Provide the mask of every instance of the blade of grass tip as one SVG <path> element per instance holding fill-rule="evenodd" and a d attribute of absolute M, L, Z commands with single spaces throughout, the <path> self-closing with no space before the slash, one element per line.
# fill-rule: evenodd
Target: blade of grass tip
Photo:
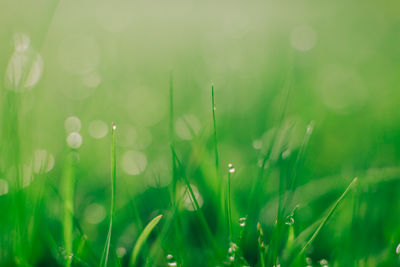
<path fill-rule="evenodd" d="M 216 177 L 218 181 L 218 186 L 219 192 L 221 189 L 221 180 L 219 176 L 219 162 L 218 143 L 217 132 L 216 121 L 215 110 L 216 112 L 215 99 L 214 85 L 213 83 L 211 87 L 212 103 L 212 109 L 213 127 L 214 143 L 215 163 L 216 173 Z"/>
<path fill-rule="evenodd" d="M 215 90 L 213 82 L 211 85 L 211 96 L 213 128 L 214 146 L 215 169 L 215 174 L 217 189 L 217 194 L 218 206 L 220 211 L 219 214 L 224 214 L 225 204 L 224 193 L 222 189 L 222 183 L 223 183 L 222 179 L 220 175 L 219 166 L 219 162 L 218 141 L 217 128 L 216 119 L 216 115 L 215 94 Z M 224 228 L 224 220 L 225 219 L 220 216 L 219 215 L 217 220 L 218 224 L 217 226 L 220 230 Z"/>
<path fill-rule="evenodd" d="M 116 184 L 116 151 L 115 138 L 116 126 L 113 122 L 112 125 L 112 132 L 111 165 L 111 201 L 110 220 L 108 232 L 106 241 L 104 249 L 101 260 L 101 264 L 99 265 L 106 267 L 108 263 L 109 252 L 110 248 L 111 238 L 113 219 L 115 210 L 115 206 Z"/>
<path fill-rule="evenodd" d="M 332 206 L 328 213 L 322 220 L 320 224 L 309 240 L 306 243 L 298 254 L 295 258 L 294 263 L 300 257 L 311 244 L 315 239 L 318 235 L 322 228 L 333 214 L 341 202 L 350 190 L 356 183 L 358 179 L 356 176 L 348 186 L 341 196 L 338 198 Z"/>
<path fill-rule="evenodd" d="M 230 242 L 233 242 L 232 220 L 231 203 L 231 173 L 232 175 L 235 171 L 235 169 L 231 163 L 228 166 L 228 171 L 227 192 L 227 201 L 228 205 L 227 209 L 228 213 L 228 220 L 229 238 Z"/>
<path fill-rule="evenodd" d="M 149 235 L 159 222 L 163 216 L 164 215 L 158 215 L 149 222 L 144 229 L 137 240 L 134 247 L 132 251 L 132 254 L 130 260 L 130 265 L 128 266 L 135 266 L 137 258 L 142 247 L 146 241 Z"/>
<path fill-rule="evenodd" d="M 314 121 L 311 121 L 307 127 L 306 130 L 300 149 L 298 153 L 291 173 L 289 182 L 290 182 L 288 195 L 286 199 L 285 200 L 283 208 L 284 208 L 284 216 L 286 211 L 287 205 L 290 205 L 291 201 L 292 201 L 296 184 L 297 174 L 304 158 L 305 151 L 307 147 L 309 141 L 314 127 Z"/>

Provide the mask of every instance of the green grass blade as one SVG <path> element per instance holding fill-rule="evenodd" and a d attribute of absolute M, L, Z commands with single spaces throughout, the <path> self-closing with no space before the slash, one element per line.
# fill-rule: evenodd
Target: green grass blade
<path fill-rule="evenodd" d="M 153 230 L 159 222 L 161 219 L 163 215 L 158 215 L 149 222 L 144 229 L 137 240 L 133 249 L 130 261 L 130 266 L 135 266 L 137 258 L 142 247 L 146 241 L 148 237 Z"/>
<path fill-rule="evenodd" d="M 108 232 L 106 241 L 104 249 L 101 260 L 101 264 L 99 265 L 106 267 L 108 263 L 109 254 L 111 239 L 112 228 L 113 220 L 115 210 L 115 206 L 116 184 L 116 153 L 115 136 L 116 126 L 113 122 L 112 127 L 112 147 L 111 152 L 112 156 L 111 163 L 111 203 L 110 220 Z"/>
<path fill-rule="evenodd" d="M 303 247 L 296 257 L 295 262 L 305 251 L 308 248 L 318 235 L 322 228 L 333 214 L 341 202 L 347 194 L 357 181 L 358 178 L 356 176 L 348 186 L 341 196 L 338 198 L 330 209 L 327 215 L 323 218 L 321 222 L 313 234 Z"/>
<path fill-rule="evenodd" d="M 64 266 L 69 267 L 72 263 L 73 245 L 74 213 L 74 194 L 75 180 L 74 155 L 72 151 L 67 157 L 63 177 L 63 184 L 64 202 L 63 200 L 64 207 L 63 224 L 63 228 L 64 248 L 67 256 L 65 262 Z"/>
<path fill-rule="evenodd" d="M 228 189 L 227 196 L 227 200 L 228 208 L 227 206 L 228 216 L 228 222 L 229 238 L 230 242 L 233 242 L 233 236 L 232 223 L 232 219 L 231 202 L 231 172 L 229 168 L 228 172 L 228 184 L 227 191 Z M 230 168 L 232 167 L 228 167 Z"/>
<path fill-rule="evenodd" d="M 219 162 L 218 143 L 217 132 L 216 123 L 216 119 L 215 112 L 216 108 L 215 103 L 215 97 L 214 86 L 212 83 L 212 89 L 211 87 L 212 95 L 212 111 L 213 127 L 214 143 L 215 163 L 216 173 L 216 177 L 218 180 L 218 187 L 220 191 L 221 183 L 219 175 Z"/>

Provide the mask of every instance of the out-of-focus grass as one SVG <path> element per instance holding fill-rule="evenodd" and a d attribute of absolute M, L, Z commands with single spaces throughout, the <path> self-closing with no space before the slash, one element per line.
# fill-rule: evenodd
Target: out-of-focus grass
<path fill-rule="evenodd" d="M 333 2 L 223 1 L 158 1 L 151 3 L 143 1 L 6 1 L 0 1 L 0 121 L 0 266 L 97 266 L 101 261 L 105 240 L 109 258 L 102 264 L 110 266 L 129 266 L 134 245 L 144 230 L 143 224 L 161 214 L 163 218 L 141 244 L 135 257 L 136 266 L 158 266 L 162 265 L 203 266 L 230 265 L 229 258 L 233 257 L 233 265 L 267 266 L 284 262 L 293 258 L 292 249 L 304 246 L 320 224 L 319 220 L 345 189 L 353 177 L 359 177 L 357 184 L 298 259 L 304 267 L 309 260 L 316 267 L 323 258 L 332 266 L 398 266 L 399 260 L 395 250 L 400 240 L 398 204 L 400 144 L 398 75 L 399 43 L 397 31 L 400 6 L 396 1 Z M 118 126 L 114 169 L 110 166 L 111 121 L 115 121 Z M 313 120 L 313 135 L 307 135 L 307 124 Z M 117 173 L 114 187 L 110 186 L 109 175 Z M 228 175 L 228 163 L 235 167 L 235 175 Z M 110 223 L 112 217 L 112 235 L 107 239 Z"/>

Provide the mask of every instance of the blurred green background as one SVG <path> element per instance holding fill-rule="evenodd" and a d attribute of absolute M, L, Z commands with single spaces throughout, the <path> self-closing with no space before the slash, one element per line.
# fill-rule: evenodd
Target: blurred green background
<path fill-rule="evenodd" d="M 92 265 L 101 254 L 107 232 L 110 200 L 111 121 L 117 124 L 117 182 L 116 211 L 112 244 L 124 266 L 142 225 L 157 215 L 170 212 L 171 159 L 169 129 L 169 88 L 171 73 L 173 78 L 175 147 L 185 166 L 185 173 L 197 188 L 202 208 L 212 228 L 216 221 L 212 198 L 215 186 L 211 83 L 215 86 L 216 117 L 221 178 L 226 180 L 228 162 L 237 168 L 232 178 L 232 200 L 234 221 L 246 215 L 251 187 L 256 178 L 260 159 L 270 145 L 271 133 L 279 127 L 277 144 L 272 157 L 289 159 L 272 168 L 263 186 L 257 213 L 267 237 L 276 218 L 276 201 L 278 180 L 282 171 L 291 169 L 308 125 L 312 120 L 314 127 L 302 165 L 297 169 L 298 187 L 294 201 L 301 206 L 296 212 L 295 229 L 300 232 L 320 217 L 354 176 L 359 176 L 359 185 L 344 202 L 308 252 L 315 263 L 324 258 L 336 266 L 400 266 L 396 246 L 400 242 L 399 209 L 400 148 L 399 70 L 400 54 L 400 4 L 396 1 L 194 1 L 94 1 L 2 0 L 0 4 L 0 74 L 1 104 L 0 205 L 0 265 L 21 265 L 13 257 L 14 228 L 17 223 L 28 229 L 25 257 L 31 266 L 51 266 L 60 264 L 50 251 L 62 246 L 62 199 L 57 192 L 62 191 L 62 178 L 67 156 L 72 148 L 79 158 L 75 174 L 74 215 L 90 243 L 95 255 L 84 259 Z M 165 254 L 182 252 L 186 266 L 208 266 L 209 260 L 206 245 L 199 241 L 202 234 L 194 221 L 190 203 L 181 209 L 186 246 L 158 244 L 164 248 L 154 256 L 153 264 L 163 266 Z M 22 217 L 16 217 L 14 195 L 24 194 Z M 279 119 L 288 87 L 289 95 L 283 124 L 279 125 Z M 252 266 L 258 262 L 250 244 L 245 254 Z M 224 233 L 216 231 L 216 239 L 228 242 Z M 155 234 L 148 242 L 149 252 L 156 238 Z M 18 190 L 17 178 L 21 180 L 23 189 Z M 54 244 L 49 241 L 48 235 L 53 236 Z"/>

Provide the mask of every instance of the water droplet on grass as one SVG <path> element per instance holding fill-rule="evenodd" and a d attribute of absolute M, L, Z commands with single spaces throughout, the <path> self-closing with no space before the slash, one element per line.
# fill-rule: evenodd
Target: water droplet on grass
<path fill-rule="evenodd" d="M 166 259 L 168 266 L 177 266 L 177 263 L 174 258 L 172 254 L 168 254 L 166 257 Z"/>
<path fill-rule="evenodd" d="M 241 227 L 245 227 L 246 226 L 246 222 L 247 218 L 245 217 L 241 217 L 239 220 L 239 224 Z"/>
<path fill-rule="evenodd" d="M 295 212 L 300 206 L 301 205 L 296 205 L 290 213 L 286 218 L 285 224 L 287 225 L 291 225 L 294 224 L 294 216 Z"/>
<path fill-rule="evenodd" d="M 322 267 L 328 267 L 328 261 L 325 259 L 321 259 L 319 262 Z"/>
<path fill-rule="evenodd" d="M 234 174 L 236 170 L 235 169 L 233 166 L 233 164 L 229 163 L 228 166 L 228 172 L 232 174 L 233 172 Z"/>
<path fill-rule="evenodd" d="M 294 223 L 294 218 L 292 216 L 288 216 L 285 222 L 286 225 L 293 225 Z"/>
<path fill-rule="evenodd" d="M 234 262 L 236 258 L 236 252 L 238 248 L 238 247 L 235 243 L 231 242 L 230 241 L 230 245 L 228 249 L 228 259 L 230 262 Z"/>

